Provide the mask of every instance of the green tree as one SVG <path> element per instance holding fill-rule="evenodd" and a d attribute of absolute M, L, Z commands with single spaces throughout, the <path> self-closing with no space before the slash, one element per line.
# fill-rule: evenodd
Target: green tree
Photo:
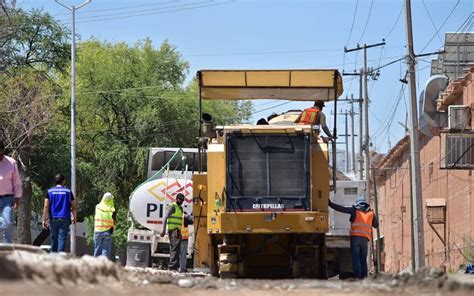
<path fill-rule="evenodd" d="M 35 141 L 43 137 L 52 117 L 54 102 L 61 90 L 55 82 L 56 78 L 64 73 L 69 54 L 67 42 L 68 31 L 58 23 L 49 15 L 38 10 L 27 12 L 20 10 L 9 10 L 4 14 L 0 15 L 0 88 L 4 91 L 0 92 L 0 135 L 6 143 L 12 155 L 19 160 L 24 192 L 18 215 L 18 243 L 31 243 L 31 208 L 33 188 L 38 188 L 32 184 L 32 157 L 35 153 Z"/>
<path fill-rule="evenodd" d="M 77 71 L 77 111 L 78 127 L 77 131 L 78 177 L 77 193 L 79 204 L 80 216 L 85 217 L 93 215 L 95 206 L 104 192 L 109 191 L 114 194 L 117 208 L 122 215 L 124 221 L 130 193 L 146 178 L 146 164 L 148 147 L 195 147 L 198 130 L 198 118 L 197 86 L 193 80 L 186 88 L 184 85 L 189 66 L 174 46 L 165 41 L 157 48 L 147 39 L 131 45 L 93 40 L 82 43 L 78 48 Z M 212 113 L 219 124 L 229 120 L 234 122 L 249 119 L 251 107 L 247 104 L 236 104 L 232 102 L 205 102 L 204 111 Z M 114 236 L 115 245 L 122 249 L 126 238 L 126 221 L 121 222 Z M 65 108 L 61 116 L 56 122 L 67 122 L 69 115 Z M 55 130 L 60 132 L 61 126 L 55 126 Z M 51 133 L 52 138 L 57 133 Z"/>

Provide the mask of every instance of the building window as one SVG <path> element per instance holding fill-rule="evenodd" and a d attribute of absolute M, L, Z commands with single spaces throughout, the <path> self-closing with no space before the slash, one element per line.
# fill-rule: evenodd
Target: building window
<path fill-rule="evenodd" d="M 470 169 L 474 168 L 474 133 L 459 133 L 455 134 L 451 133 L 442 133 L 442 138 L 441 169 Z"/>
<path fill-rule="evenodd" d="M 358 188 L 356 187 L 354 188 L 344 188 L 344 194 L 347 195 L 352 195 L 356 196 L 358 192 Z"/>

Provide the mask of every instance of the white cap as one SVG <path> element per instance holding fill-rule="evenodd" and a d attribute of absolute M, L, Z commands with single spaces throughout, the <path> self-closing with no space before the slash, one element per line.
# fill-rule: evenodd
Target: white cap
<path fill-rule="evenodd" d="M 105 200 L 109 200 L 114 198 L 112 194 L 110 192 L 106 192 L 103 196 L 104 201 Z"/>
<path fill-rule="evenodd" d="M 356 202 L 356 205 L 362 203 L 366 203 L 365 197 L 363 196 L 357 196 L 356 200 L 355 204 Z"/>

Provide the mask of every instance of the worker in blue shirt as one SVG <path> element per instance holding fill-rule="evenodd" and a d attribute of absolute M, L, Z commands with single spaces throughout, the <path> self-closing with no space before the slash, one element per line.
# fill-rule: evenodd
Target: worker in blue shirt
<path fill-rule="evenodd" d="M 65 187 L 66 183 L 66 179 L 64 175 L 58 174 L 55 178 L 56 186 L 49 189 L 44 199 L 43 218 L 43 223 L 42 223 L 44 230 L 49 228 L 51 236 L 51 253 L 58 252 L 65 252 L 66 238 L 68 237 L 70 224 L 77 222 L 77 205 L 73 194 L 71 190 Z M 73 217 L 71 222 L 71 210 Z"/>

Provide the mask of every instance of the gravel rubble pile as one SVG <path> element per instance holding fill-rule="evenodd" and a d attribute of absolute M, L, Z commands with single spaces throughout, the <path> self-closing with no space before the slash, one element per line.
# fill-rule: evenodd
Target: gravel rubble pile
<path fill-rule="evenodd" d="M 410 270 L 406 270 L 399 273 L 391 274 L 383 273 L 371 275 L 371 282 L 386 284 L 392 288 L 406 286 L 433 287 L 442 290 L 448 291 L 465 290 L 474 291 L 474 276 L 457 273 L 458 274 L 447 274 L 442 269 L 436 268 L 429 268 L 427 267 L 418 272 L 414 273 Z"/>
<path fill-rule="evenodd" d="M 63 285 L 74 285 L 86 283 L 91 284 L 99 284 L 105 282 L 119 282 L 121 275 L 121 271 L 116 265 L 104 257 L 100 258 L 96 258 L 91 256 L 84 256 L 80 258 L 75 258 L 63 253 L 54 255 L 33 253 L 25 251 L 14 251 L 0 256 L 0 266 L 2 266 L 2 272 L 0 272 L 0 280 L 32 280 L 43 283 L 47 283 Z"/>
<path fill-rule="evenodd" d="M 66 254 L 56 254 L 36 253 L 15 250 L 7 253 L 0 253 L 0 280 L 27 280 L 34 283 L 66 287 L 70 286 L 93 287 L 101 286 L 116 287 L 121 290 L 151 288 L 163 285 L 176 286 L 183 291 L 187 289 L 202 290 L 241 291 L 275 291 L 276 293 L 318 290 L 323 291 L 338 291 L 349 294 L 356 292 L 370 291 L 384 294 L 403 291 L 407 293 L 425 291 L 465 292 L 474 293 L 474 275 L 456 274 L 447 274 L 439 269 L 427 268 L 417 273 L 406 271 L 394 274 L 383 273 L 371 276 L 367 279 L 360 281 L 332 279 L 326 280 L 304 279 L 288 279 L 274 280 L 252 279 L 232 279 L 222 280 L 203 273 L 180 273 L 149 268 L 123 268 L 117 265 L 103 257 L 84 256 L 80 258 L 72 257 Z"/>

